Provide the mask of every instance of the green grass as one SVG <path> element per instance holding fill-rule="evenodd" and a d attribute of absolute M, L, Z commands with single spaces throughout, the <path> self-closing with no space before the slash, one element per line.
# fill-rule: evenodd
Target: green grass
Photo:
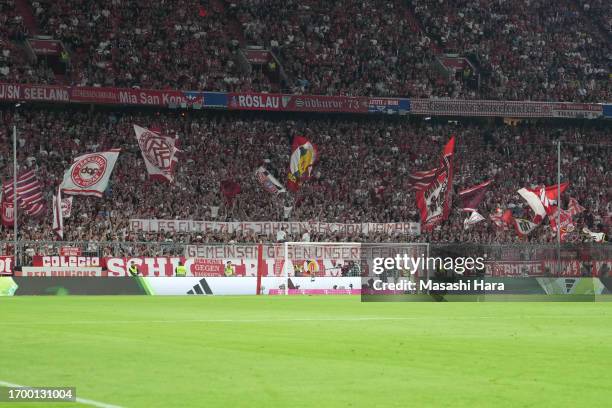
<path fill-rule="evenodd" d="M 610 406 L 612 391 L 608 380 L 612 363 L 612 303 L 361 303 L 358 297 L 142 297 L 17 297 L 0 299 L 0 381 L 36 386 L 77 386 L 77 396 L 127 407 L 335 407 L 431 407 L 509 407 Z M 71 406 L 76 404 L 54 404 L 50 407 Z"/>

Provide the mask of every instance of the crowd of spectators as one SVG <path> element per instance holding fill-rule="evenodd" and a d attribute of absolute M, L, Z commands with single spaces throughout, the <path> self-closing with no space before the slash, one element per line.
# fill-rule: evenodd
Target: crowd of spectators
<path fill-rule="evenodd" d="M 379 96 L 396 95 L 430 97 L 436 88 L 437 96 L 453 96 L 446 88 L 446 83 L 432 68 L 433 56 L 429 51 L 429 38 L 417 32 L 409 22 L 406 5 L 401 1 L 368 0 L 336 2 L 317 0 L 298 1 L 294 0 L 249 0 L 236 3 L 236 14 L 243 27 L 247 42 L 267 47 L 277 52 L 285 70 L 293 80 L 294 84 L 292 91 L 317 94 L 334 94 Z"/>
<path fill-rule="evenodd" d="M 603 0 L 562 0 L 554 2 L 543 0 L 462 0 L 450 2 L 435 0 L 353 0 L 338 2 L 319 0 L 245 0 L 238 2 L 197 0 L 148 2 L 144 0 L 29 0 L 40 33 L 62 40 L 70 51 L 70 70 L 66 80 L 75 85 L 160 88 L 227 91 L 268 91 L 281 89 L 285 92 L 295 93 L 528 100 L 541 100 L 598 102 L 610 100 L 612 89 L 610 78 L 611 54 L 609 44 L 612 20 L 609 4 Z M 26 60 L 15 60 L 17 45 L 26 33 L 21 16 L 15 13 L 13 0 L 3 0 L 0 4 L 0 78 L 7 81 L 52 83 L 55 78 L 44 68 L 30 68 Z M 240 50 L 253 44 L 273 51 L 285 77 L 272 79 L 259 69 L 250 69 Z M 437 60 L 440 51 L 451 52 L 469 59 L 475 69 L 466 77 L 445 74 Z"/>
<path fill-rule="evenodd" d="M 562 0 L 552 2 L 545 0 L 461 0 L 450 2 L 435 0 L 411 0 L 416 16 L 421 20 L 426 34 L 439 43 L 444 50 L 462 55 L 474 55 L 481 68 L 481 96 L 493 99 L 574 101 L 600 102 L 609 100 L 612 89 L 610 78 L 610 68 L 612 64 L 612 53 L 610 47 L 610 3 L 603 1 L 584 1 Z M 607 27 L 596 19 L 595 14 L 606 23 Z"/>
<path fill-rule="evenodd" d="M 42 32 L 61 40 L 71 49 L 72 82 L 80 86 L 107 86 L 163 89 L 169 87 L 178 89 L 231 91 L 235 89 L 266 88 L 265 78 L 256 75 L 246 78 L 236 58 L 239 43 L 227 31 L 227 16 L 218 9 L 198 0 L 191 0 L 178 2 L 165 0 L 153 2 L 142 0 L 125 1 L 121 0 L 103 1 L 71 0 L 36 0 L 31 2 L 34 13 Z"/>
<path fill-rule="evenodd" d="M 16 10 L 14 0 L 0 0 L 0 82 L 10 82 L 17 83 L 21 82 L 38 83 L 49 83 L 53 81 L 53 74 L 46 67 L 40 66 L 36 66 L 27 57 L 22 45 L 23 40 L 28 36 L 28 30 L 24 23 L 23 18 Z"/>
<path fill-rule="evenodd" d="M 533 218 L 531 212 L 516 192 L 519 188 L 556 183 L 556 140 L 562 140 L 562 179 L 571 183 L 564 196 L 563 207 L 572 196 L 587 210 L 575 218 L 579 231 L 584 225 L 597 232 L 608 232 L 612 212 L 610 159 L 609 129 L 596 126 L 562 126 L 552 123 L 522 124 L 518 126 L 420 121 L 397 117 L 337 118 L 285 117 L 217 112 L 171 113 L 159 114 L 76 109 L 53 110 L 30 108 L 16 114 L 10 109 L 0 110 L 0 173 L 5 181 L 12 175 L 10 128 L 14 122 L 19 128 L 18 159 L 21 169 L 34 168 L 45 187 L 45 198 L 49 206 L 54 187 L 58 185 L 74 157 L 83 153 L 118 147 L 122 150 L 104 198 L 75 197 L 72 215 L 65 222 L 65 240 L 184 242 L 275 241 L 274 234 L 264 237 L 251 234 L 175 234 L 170 232 L 142 233 L 129 230 L 128 219 L 182 219 L 224 221 L 313 221 L 347 223 L 420 221 L 408 176 L 412 171 L 429 169 L 437 165 L 442 147 L 452 133 L 457 135 L 454 188 L 459 190 L 489 179 L 495 180 L 479 209 L 487 219 L 468 230 L 463 229 L 464 214 L 460 213 L 456 198 L 450 218 L 432 232 L 413 237 L 410 241 L 505 243 L 521 240 L 513 229 L 497 228 L 488 217 L 498 209 L 511 209 L 516 217 Z M 163 134 L 178 135 L 181 150 L 175 184 L 150 181 L 133 132 L 133 124 L 160 129 Z M 297 134 L 307 136 L 318 148 L 319 156 L 312 178 L 304 183 L 299 192 L 276 195 L 266 192 L 254 177 L 254 172 L 261 164 L 284 183 L 290 155 L 290 140 Z M 49 210 L 41 219 L 22 217 L 21 238 L 28 240 L 53 240 Z M 382 235 L 318 234 L 312 231 L 310 240 L 366 241 L 397 241 L 406 237 Z M 554 235 L 546 222 L 524 240 L 539 242 L 554 241 Z M 239 183 L 240 193 L 231 199 L 222 193 L 221 182 Z M 1 237 L 10 239 L 12 231 L 4 228 Z M 300 236 L 288 235 L 286 240 L 301 240 Z"/>

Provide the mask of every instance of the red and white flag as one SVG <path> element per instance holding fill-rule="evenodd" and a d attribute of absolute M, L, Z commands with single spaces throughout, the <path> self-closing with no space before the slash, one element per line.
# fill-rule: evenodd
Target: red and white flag
<path fill-rule="evenodd" d="M 282 185 L 271 173 L 262 166 L 255 170 L 255 177 L 265 190 L 273 194 L 277 194 L 286 192 L 285 188 Z"/>
<path fill-rule="evenodd" d="M 437 225 L 449 217 L 452 199 L 453 163 L 455 138 L 454 134 L 444 148 L 441 159 L 441 164 L 432 180 L 427 185 L 417 189 L 416 196 L 417 206 L 420 210 L 422 229 L 426 231 L 432 229 Z"/>
<path fill-rule="evenodd" d="M 62 197 L 61 204 L 61 208 L 63 217 L 66 218 L 70 218 L 73 204 L 73 198 L 74 197 L 71 196 L 67 197 Z"/>
<path fill-rule="evenodd" d="M 481 214 L 476 211 L 472 211 L 474 212 L 471 212 L 469 217 L 467 217 L 464 221 L 464 229 L 467 230 L 472 226 L 476 224 L 485 219 Z"/>
<path fill-rule="evenodd" d="M 505 224 L 503 220 L 503 216 L 504 212 L 501 208 L 497 208 L 492 214 L 491 212 L 489 216 L 494 225 L 498 228 L 502 228 L 502 230 L 505 226 Z"/>
<path fill-rule="evenodd" d="M 534 230 L 538 227 L 538 224 L 532 222 L 526 219 L 512 217 L 512 222 L 517 233 L 521 237 L 529 235 Z"/>
<path fill-rule="evenodd" d="M 558 191 L 560 190 L 562 194 L 570 184 L 567 182 L 559 185 L 560 186 L 555 185 L 546 187 L 544 186 L 539 186 L 534 189 L 522 188 L 518 190 L 518 194 L 522 196 L 535 213 L 534 222 L 539 225 L 546 215 L 551 213 L 553 205 L 558 201 Z"/>
<path fill-rule="evenodd" d="M 14 214 L 13 203 L 6 200 L 5 185 L 3 185 L 2 189 L 0 189 L 1 222 L 5 228 L 14 228 Z"/>
<path fill-rule="evenodd" d="M 605 233 L 601 232 L 597 233 L 593 232 L 588 228 L 584 227 L 582 231 L 589 239 L 595 242 L 605 242 Z"/>
<path fill-rule="evenodd" d="M 416 171 L 412 173 L 408 176 L 412 189 L 417 190 L 417 191 L 426 188 L 435 178 L 440 168 L 434 168 L 434 169 L 423 171 Z"/>
<path fill-rule="evenodd" d="M 35 217 L 40 215 L 44 212 L 45 208 L 43 199 L 42 186 L 40 182 L 36 177 L 34 170 L 30 170 L 18 175 L 16 184 L 17 194 L 17 202 L 19 207 L 22 208 L 25 214 Z M 11 178 L 3 187 L 3 200 L 11 204 L 11 209 L 14 197 L 13 182 Z"/>
<path fill-rule="evenodd" d="M 459 198 L 461 202 L 461 210 L 463 211 L 472 212 L 477 211 L 477 208 L 482 201 L 484 197 L 488 187 L 492 182 L 494 180 L 489 180 L 479 184 L 463 190 L 458 193 Z"/>
<path fill-rule="evenodd" d="M 70 168 L 65 172 L 62 184 L 60 186 L 63 193 L 71 195 L 81 195 L 102 197 L 106 189 L 120 151 L 120 149 L 110 149 L 112 150 L 95 153 L 84 154 L 75 158 Z"/>
<path fill-rule="evenodd" d="M 477 209 L 484 197 L 488 186 L 493 182 L 490 180 L 479 184 L 463 190 L 458 193 L 459 198 L 461 202 L 461 210 L 471 213 L 464 221 L 464 229 L 468 229 L 485 218 L 477 212 Z"/>
<path fill-rule="evenodd" d="M 564 242 L 567 234 L 575 230 L 575 226 L 570 211 L 561 209 L 560 210 L 557 206 L 551 213 L 549 217 L 550 224 L 553 231 L 559 234 L 561 242 Z"/>
<path fill-rule="evenodd" d="M 176 155 L 178 150 L 176 146 L 177 142 L 176 138 L 162 135 L 149 129 L 134 125 L 135 134 L 150 178 L 156 180 L 174 182 L 174 171 L 178 162 Z"/>
<path fill-rule="evenodd" d="M 14 226 L 14 206 L 12 202 L 2 201 L 2 206 L 1 208 L 2 212 L 1 216 L 2 224 L 5 228 L 13 228 Z"/>
<path fill-rule="evenodd" d="M 568 209 L 569 213 L 573 216 L 578 214 L 584 211 L 586 209 L 580 205 L 575 198 L 571 197 L 570 198 L 568 205 Z"/>
<path fill-rule="evenodd" d="M 578 214 L 584 211 L 584 207 L 580 206 L 576 199 L 571 198 L 567 210 L 562 209 L 557 206 L 553 206 L 549 216 L 549 220 L 552 230 L 560 234 L 560 239 L 563 243 L 567 234 L 575 230 L 575 225 L 573 221 L 573 216 Z"/>
<path fill-rule="evenodd" d="M 63 239 L 64 234 L 63 233 L 63 219 L 64 217 L 62 213 L 62 204 L 61 189 L 59 186 L 56 193 L 53 197 L 53 221 L 52 226 L 53 230 L 59 239 Z"/>

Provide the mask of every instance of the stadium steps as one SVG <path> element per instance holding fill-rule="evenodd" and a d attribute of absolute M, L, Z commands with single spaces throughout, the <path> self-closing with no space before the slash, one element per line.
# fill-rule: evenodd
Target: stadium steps
<path fill-rule="evenodd" d="M 27 0 L 15 0 L 15 10 L 23 19 L 24 24 L 27 28 L 30 36 L 37 35 L 38 33 L 38 27 L 35 20 L 31 6 Z"/>
<path fill-rule="evenodd" d="M 406 13 L 405 11 L 405 16 L 411 29 L 415 33 L 419 33 L 422 35 L 426 36 L 425 32 L 422 27 L 421 23 L 413 12 L 409 3 L 404 2 Z M 442 50 L 435 40 L 430 38 L 430 47 L 436 56 L 442 54 Z"/>
<path fill-rule="evenodd" d="M 236 39 L 239 43 L 241 49 L 244 49 L 247 44 L 244 34 L 242 24 L 234 17 L 232 16 L 228 18 L 228 32 L 232 39 Z M 283 75 L 279 74 L 274 75 L 268 72 L 265 69 L 261 71 L 267 77 L 270 82 L 272 92 L 281 92 L 282 90 L 281 79 Z M 210 3 L 212 9 L 217 13 L 223 13 L 227 15 L 227 11 L 228 5 L 226 0 L 211 0 Z M 277 55 L 275 55 L 276 62 L 279 66 L 279 71 L 282 71 L 282 64 Z M 250 66 L 254 70 L 260 70 L 260 67 Z"/>
<path fill-rule="evenodd" d="M 246 45 L 246 41 L 243 34 L 243 30 L 242 26 L 238 20 L 233 17 L 228 17 L 228 31 L 232 38 L 238 40 L 242 48 Z M 210 3 L 211 7 L 215 12 L 215 13 L 228 15 L 227 12 L 227 5 L 225 0 L 211 0 Z"/>

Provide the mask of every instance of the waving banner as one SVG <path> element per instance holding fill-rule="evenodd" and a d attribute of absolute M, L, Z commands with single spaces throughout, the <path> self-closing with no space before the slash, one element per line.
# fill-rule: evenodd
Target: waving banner
<path fill-rule="evenodd" d="M 301 185 L 302 181 L 309 178 L 317 155 L 316 147 L 306 138 L 302 136 L 296 136 L 293 140 L 291 151 L 291 155 L 288 176 L 287 188 L 294 192 L 298 191 Z"/>
<path fill-rule="evenodd" d="M 63 213 L 61 192 L 61 188 L 58 188 L 57 194 L 53 196 L 53 212 L 52 227 L 54 232 L 55 232 L 59 239 L 63 239 L 64 235 Z"/>
<path fill-rule="evenodd" d="M 444 148 L 441 160 L 441 164 L 432 181 L 426 186 L 417 190 L 416 193 L 417 207 L 420 209 L 422 229 L 427 231 L 432 229 L 437 225 L 448 218 L 450 212 L 452 196 L 453 160 L 455 140 L 453 135 Z"/>
<path fill-rule="evenodd" d="M 41 215 L 45 209 L 41 182 L 37 178 L 34 170 L 29 170 L 18 175 L 16 184 L 17 186 L 17 205 L 29 216 L 35 217 Z M 9 180 L 3 187 L 3 200 L 10 203 L 13 203 L 14 195 L 13 184 L 13 180 Z"/>
<path fill-rule="evenodd" d="M 63 218 L 70 218 L 72 210 L 73 202 L 73 197 L 71 196 L 69 197 L 63 197 L 61 200 L 61 209 Z"/>
<path fill-rule="evenodd" d="M 102 197 L 104 192 L 107 188 L 109 180 L 120 151 L 120 149 L 110 149 L 112 150 L 102 152 L 85 154 L 74 159 L 73 163 L 64 176 L 63 181 L 60 187 L 63 193 L 71 195 L 81 195 Z"/>
<path fill-rule="evenodd" d="M 178 161 L 175 155 L 177 151 L 175 138 L 161 135 L 151 130 L 134 125 L 134 129 L 139 146 L 150 178 L 163 181 L 173 182 L 173 176 L 174 170 Z"/>
<path fill-rule="evenodd" d="M 484 197 L 488 187 L 492 183 L 492 179 L 487 181 L 463 190 L 459 191 L 458 195 L 461 201 L 461 207 L 462 211 L 473 212 L 477 211 L 477 208 L 482 201 Z"/>
<path fill-rule="evenodd" d="M 382 234 L 390 236 L 400 236 L 411 235 L 418 236 L 420 232 L 420 224 L 416 222 L 376 223 L 352 223 L 348 224 L 340 223 L 312 222 L 287 222 L 265 221 L 235 222 L 219 222 L 213 221 L 162 219 L 129 219 L 129 229 L 138 232 L 152 232 L 167 231 L 179 233 L 230 233 L 239 232 L 243 234 L 275 234 L 282 228 L 289 234 L 301 236 L 305 232 L 325 234 L 333 234 L 340 233 L 353 235 L 358 234 Z"/>
<path fill-rule="evenodd" d="M 265 190 L 273 194 L 283 193 L 287 191 L 285 189 L 282 185 L 269 171 L 264 168 L 265 167 L 260 166 L 255 172 L 255 177 L 259 182 Z"/>

